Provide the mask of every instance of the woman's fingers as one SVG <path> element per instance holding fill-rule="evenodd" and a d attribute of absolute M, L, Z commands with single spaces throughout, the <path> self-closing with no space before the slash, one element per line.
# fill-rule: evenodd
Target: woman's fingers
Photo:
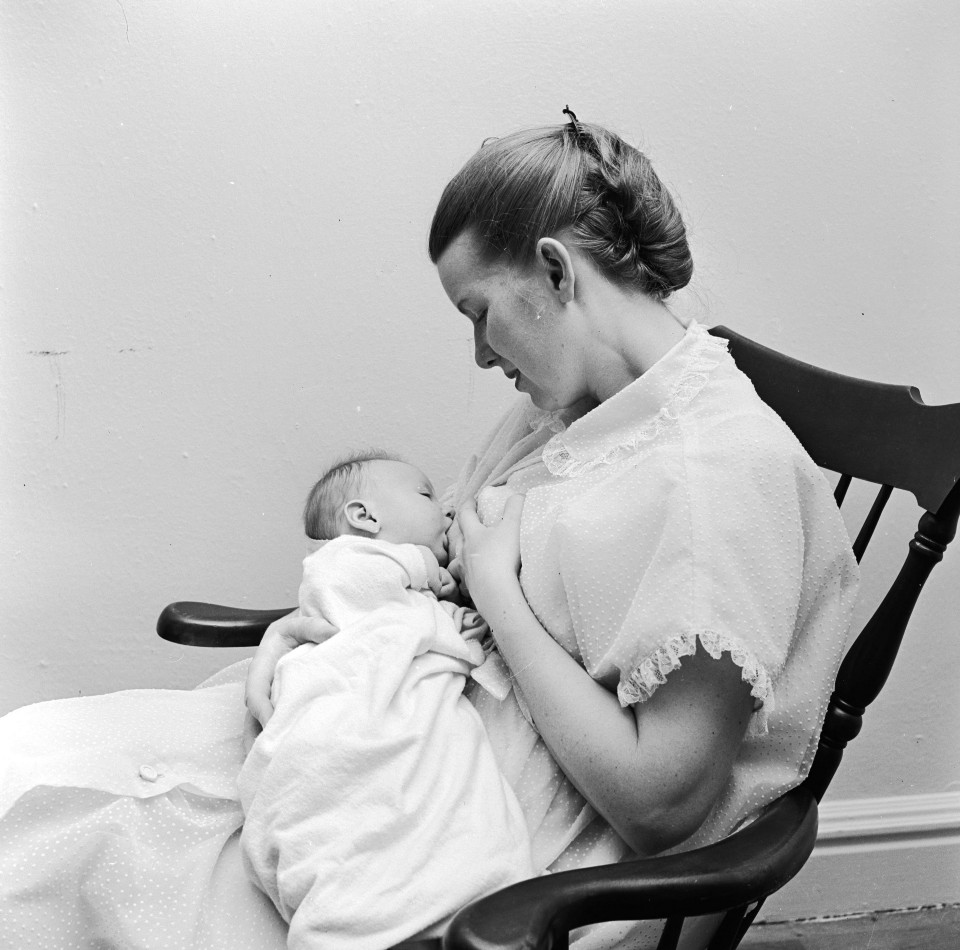
<path fill-rule="evenodd" d="M 294 618 L 299 616 L 299 611 L 295 611 L 268 626 L 249 666 L 245 686 L 245 701 L 248 711 L 262 726 L 266 725 L 273 713 L 271 690 L 276 664 L 280 657 L 292 647 L 290 639 L 285 632 L 291 625 Z"/>
<path fill-rule="evenodd" d="M 270 698 L 275 666 L 275 661 L 268 661 L 265 655 L 258 652 L 252 661 L 248 671 L 245 689 L 245 701 L 248 712 L 261 726 L 266 726 L 273 713 L 273 706 Z"/>
<path fill-rule="evenodd" d="M 450 524 L 446 532 L 448 561 L 454 561 L 460 556 L 463 540 L 463 536 L 459 524 L 455 519 L 454 513 L 454 519 Z"/>
<path fill-rule="evenodd" d="M 503 518 L 504 521 L 513 521 L 519 524 L 525 500 L 525 496 L 521 494 L 513 494 L 508 499 L 504 507 Z"/>
<path fill-rule="evenodd" d="M 457 521 L 461 534 L 465 537 L 471 531 L 482 526 L 477 513 L 476 502 L 471 499 L 463 504 L 457 511 Z M 523 494 L 515 493 L 508 498 L 505 504 L 503 512 L 503 520 L 519 523 L 525 499 Z"/>
<path fill-rule="evenodd" d="M 301 616 L 298 610 L 276 621 L 268 627 L 249 667 L 245 686 L 245 702 L 250 713 L 262 726 L 266 725 L 273 713 L 271 694 L 276 665 L 282 656 L 304 643 L 321 643 L 337 632 L 337 628 L 322 618 Z"/>
<path fill-rule="evenodd" d="M 492 570 L 497 572 L 507 566 L 515 576 L 520 570 L 520 525 L 524 499 L 523 495 L 515 494 L 507 499 L 501 519 L 494 524 L 485 525 L 480 522 L 474 502 L 468 502 L 459 509 L 458 516 L 464 536 L 464 544 L 459 571 L 467 586 L 472 590 L 479 572 L 488 573 Z"/>
<path fill-rule="evenodd" d="M 477 514 L 475 501 L 471 499 L 459 507 L 457 514 L 457 521 L 460 527 L 461 533 L 465 539 L 469 533 L 482 525 Z"/>
<path fill-rule="evenodd" d="M 242 742 L 245 755 L 249 753 L 256 739 L 262 730 L 262 726 L 255 716 L 248 709 L 245 714 L 245 718 Z"/>

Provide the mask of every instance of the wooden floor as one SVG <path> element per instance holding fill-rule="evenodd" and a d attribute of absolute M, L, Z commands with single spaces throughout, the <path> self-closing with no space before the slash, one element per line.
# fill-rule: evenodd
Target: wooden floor
<path fill-rule="evenodd" d="M 960 946 L 960 904 L 909 911 L 891 911 L 856 917 L 774 924 L 761 923 L 753 926 L 740 946 L 744 950 L 958 950 Z"/>

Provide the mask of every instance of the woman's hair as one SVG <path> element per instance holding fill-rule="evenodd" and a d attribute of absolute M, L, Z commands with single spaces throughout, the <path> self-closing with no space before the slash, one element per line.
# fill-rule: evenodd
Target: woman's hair
<path fill-rule="evenodd" d="M 562 125 L 524 130 L 485 142 L 446 186 L 434 215 L 429 238 L 429 253 L 434 264 L 455 239 L 468 230 L 476 236 L 488 264 L 506 257 L 512 264 L 527 265 L 535 258 L 537 240 L 569 228 L 580 248 L 589 254 L 607 278 L 662 300 L 687 284 L 692 276 L 693 264 L 681 215 L 645 155 L 612 132 L 597 125 L 574 121 Z"/>
<path fill-rule="evenodd" d="M 310 491 L 304 509 L 303 515 L 305 532 L 308 537 L 315 540 L 330 540 L 343 532 L 342 507 L 361 486 L 364 466 L 371 461 L 402 461 L 395 455 L 375 448 L 352 454 L 337 461 L 323 474 Z"/>

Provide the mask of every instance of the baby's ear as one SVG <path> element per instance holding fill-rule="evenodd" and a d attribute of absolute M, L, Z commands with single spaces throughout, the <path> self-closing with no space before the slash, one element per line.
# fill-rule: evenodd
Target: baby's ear
<path fill-rule="evenodd" d="M 359 499 L 355 499 L 347 502 L 344 506 L 344 516 L 350 528 L 365 534 L 376 535 L 380 530 L 379 523 L 365 502 Z"/>

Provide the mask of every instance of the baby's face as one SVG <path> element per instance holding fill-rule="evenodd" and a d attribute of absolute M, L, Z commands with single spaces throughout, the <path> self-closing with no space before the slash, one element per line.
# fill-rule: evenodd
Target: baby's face
<path fill-rule="evenodd" d="M 378 539 L 395 543 L 409 543 L 427 546 L 433 552 L 441 566 L 445 566 L 448 560 L 446 534 L 451 519 L 446 515 L 437 498 L 430 480 L 417 468 L 404 462 L 388 460 L 375 460 L 364 465 L 362 492 L 380 526 Z"/>

